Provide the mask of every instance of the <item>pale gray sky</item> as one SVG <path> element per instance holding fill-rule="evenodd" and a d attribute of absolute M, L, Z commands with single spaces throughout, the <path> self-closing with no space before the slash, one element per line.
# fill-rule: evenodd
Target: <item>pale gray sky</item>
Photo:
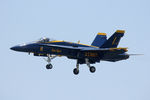
<path fill-rule="evenodd" d="M 1 60 L 0 73 L 0 100 L 71 100 L 133 100 L 150 100 L 150 59 L 149 51 L 150 35 L 149 29 L 150 25 L 150 0 L 0 0 L 0 31 L 1 55 L 0 62 Z M 129 47 L 129 53 L 141 53 L 145 56 L 134 56 L 127 60 L 114 63 L 106 62 L 102 62 L 94 65 L 97 69 L 96 73 L 93 74 L 89 72 L 87 65 L 80 65 L 80 74 L 77 76 L 73 75 L 72 70 L 75 68 L 76 60 L 70 60 L 64 57 L 54 59 L 52 63 L 54 67 L 52 70 L 46 70 L 44 65 L 48 64 L 40 57 L 36 57 L 23 53 L 11 51 L 9 48 L 20 43 L 33 41 L 44 36 L 55 39 L 76 42 L 79 40 L 83 43 L 87 44 L 91 44 L 97 33 L 98 32 L 105 32 L 109 36 L 114 33 L 118 29 L 125 29 L 126 31 L 125 35 L 121 41 L 119 47 Z"/>

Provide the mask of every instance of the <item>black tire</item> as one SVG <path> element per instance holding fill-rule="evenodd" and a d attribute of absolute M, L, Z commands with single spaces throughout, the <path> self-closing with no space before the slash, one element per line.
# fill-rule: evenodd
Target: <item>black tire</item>
<path fill-rule="evenodd" d="M 52 64 L 47 64 L 46 67 L 46 69 L 52 69 L 53 68 Z"/>
<path fill-rule="evenodd" d="M 74 74 L 77 75 L 79 74 L 79 71 L 76 67 L 73 71 Z"/>
<path fill-rule="evenodd" d="M 93 73 L 96 71 L 96 68 L 93 66 L 90 67 L 90 72 Z"/>

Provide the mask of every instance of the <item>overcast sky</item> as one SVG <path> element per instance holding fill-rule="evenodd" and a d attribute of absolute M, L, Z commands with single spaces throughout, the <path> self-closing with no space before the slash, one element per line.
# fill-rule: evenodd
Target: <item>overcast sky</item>
<path fill-rule="evenodd" d="M 0 0 L 0 41 L 1 45 L 0 70 L 0 100 L 150 100 L 150 57 L 149 53 L 150 47 L 149 45 L 150 41 L 150 1 L 148 0 Z M 93 40 L 98 32 L 105 32 L 109 38 L 117 29 L 124 29 L 126 32 L 119 45 L 119 47 L 129 47 L 129 54 L 144 54 L 144 56 L 134 56 L 127 60 L 114 63 L 108 62 L 101 62 L 94 65 L 97 69 L 96 73 L 90 73 L 88 67 L 85 65 L 80 65 L 80 72 L 78 76 L 75 76 L 72 71 L 76 65 L 76 61 L 68 59 L 64 57 L 57 58 L 52 61 L 54 68 L 51 70 L 46 70 L 45 65 L 47 64 L 42 57 L 35 57 L 26 53 L 23 53 L 12 51 L 8 48 L 18 44 L 34 41 L 44 36 L 58 40 L 63 40 L 75 42 L 80 41 L 85 44 L 91 44 Z"/>

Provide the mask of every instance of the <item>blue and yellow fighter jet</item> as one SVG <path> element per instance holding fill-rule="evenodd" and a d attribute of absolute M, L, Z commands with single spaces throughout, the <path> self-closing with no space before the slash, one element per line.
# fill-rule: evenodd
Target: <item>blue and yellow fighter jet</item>
<path fill-rule="evenodd" d="M 65 41 L 51 40 L 48 38 L 42 38 L 38 41 L 28 44 L 19 45 L 9 48 L 12 50 L 23 52 L 33 53 L 34 56 L 40 56 L 47 57 L 47 59 L 45 59 L 48 63 L 46 66 L 47 69 L 52 69 L 53 65 L 52 67 L 51 60 L 54 59 L 56 57 L 65 56 L 70 59 L 74 59 L 77 60 L 76 68 L 72 71 L 75 75 L 79 74 L 79 64 L 87 64 L 87 65 L 89 68 L 90 72 L 94 73 L 96 70 L 96 68 L 95 67 L 90 65 L 90 64 L 94 64 L 101 61 L 107 61 L 114 62 L 122 60 L 125 60 L 129 58 L 129 54 L 125 53 L 128 51 L 127 48 L 117 48 L 118 45 L 121 38 L 122 37 L 124 36 L 125 31 L 123 30 L 117 30 L 108 40 L 106 34 L 107 33 L 98 33 L 91 45 L 84 45 L 86 44 L 67 42 Z"/>

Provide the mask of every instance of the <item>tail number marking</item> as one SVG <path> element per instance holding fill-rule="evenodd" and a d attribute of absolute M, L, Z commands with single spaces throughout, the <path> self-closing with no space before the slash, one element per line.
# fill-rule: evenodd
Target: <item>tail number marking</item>
<path fill-rule="evenodd" d="M 56 49 L 52 48 L 51 51 L 57 53 L 63 52 L 59 49 Z"/>
<path fill-rule="evenodd" d="M 98 53 L 89 52 L 85 52 L 85 56 L 88 57 L 98 57 Z"/>

